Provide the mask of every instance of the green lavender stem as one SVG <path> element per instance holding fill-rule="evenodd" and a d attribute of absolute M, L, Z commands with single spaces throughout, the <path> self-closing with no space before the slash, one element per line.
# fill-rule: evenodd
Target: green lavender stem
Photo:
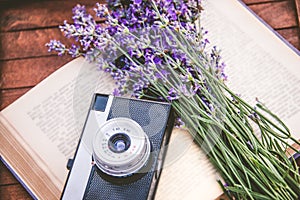
<path fill-rule="evenodd" d="M 253 108 L 234 93 L 209 70 L 204 67 L 183 48 L 181 48 L 194 62 L 196 66 L 202 69 L 212 91 L 204 93 L 209 100 L 219 107 L 218 114 L 207 114 L 207 105 L 201 104 L 201 99 L 190 98 L 182 96 L 180 100 L 172 102 L 174 108 L 186 122 L 190 132 L 195 138 L 199 145 L 206 146 L 209 158 L 223 176 L 224 180 L 230 185 L 224 188 L 239 199 L 296 199 L 299 195 L 299 175 L 296 169 L 285 156 L 285 150 L 282 146 L 275 148 L 271 145 L 260 141 L 255 134 L 253 128 L 248 120 L 250 115 L 255 112 L 257 116 L 253 121 L 261 127 L 262 136 L 271 143 L 280 143 L 290 146 L 286 141 L 286 139 L 298 140 L 292 138 L 286 126 L 273 114 L 261 106 L 261 110 L 270 114 L 284 129 L 278 126 L 270 119 L 263 115 L 263 113 Z M 153 82 L 150 76 L 148 79 L 151 83 L 151 91 L 163 97 L 167 96 L 170 88 L 176 88 L 175 82 L 181 81 L 176 79 L 178 71 L 184 74 L 185 70 L 178 65 L 167 55 L 162 52 L 159 52 L 172 64 L 168 64 L 168 69 L 176 78 L 172 82 L 168 79 L 164 80 L 164 84 L 157 82 Z M 141 66 L 142 64 L 137 61 L 132 59 L 124 50 L 123 54 L 136 63 Z M 228 94 L 232 95 L 236 101 L 229 100 Z M 206 140 L 208 134 L 213 143 Z M 285 159 L 277 159 L 279 154 Z M 247 147 L 249 141 L 252 148 Z M 180 42 L 177 46 L 184 47 Z M 212 126 L 218 128 L 213 130 Z M 198 117 L 200 113 L 202 117 Z M 197 116 L 191 114 L 197 114 Z"/>

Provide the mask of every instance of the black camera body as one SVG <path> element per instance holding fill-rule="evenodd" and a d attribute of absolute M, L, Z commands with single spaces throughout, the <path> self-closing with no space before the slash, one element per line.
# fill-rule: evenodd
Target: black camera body
<path fill-rule="evenodd" d="M 161 172 L 166 151 L 173 125 L 173 118 L 171 104 L 145 100 L 130 99 L 100 94 L 95 94 L 93 98 L 83 130 L 64 189 L 61 199 L 84 199 L 88 200 L 105 199 L 138 199 L 140 200 L 153 199 Z"/>

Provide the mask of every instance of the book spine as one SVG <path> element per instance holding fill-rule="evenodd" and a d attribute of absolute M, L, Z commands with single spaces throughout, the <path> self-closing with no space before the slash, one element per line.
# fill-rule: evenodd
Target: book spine
<path fill-rule="evenodd" d="M 0 155 L 0 160 L 8 169 L 17 180 L 24 188 L 34 200 L 38 200 L 37 196 L 35 195 L 25 183 L 22 179 L 17 172 L 15 172 L 13 168 L 10 166 L 8 162 L 6 162 L 4 158 L 2 158 L 4 157 Z"/>

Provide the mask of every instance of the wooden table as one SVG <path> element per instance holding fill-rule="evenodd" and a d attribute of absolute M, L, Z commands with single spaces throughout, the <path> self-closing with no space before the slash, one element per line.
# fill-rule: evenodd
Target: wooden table
<path fill-rule="evenodd" d="M 62 23 L 64 19 L 71 20 L 71 8 L 78 3 L 86 5 L 90 10 L 97 0 L 80 0 L 64 1 L 58 0 L 54 1 L 46 0 L 35 1 L 1 0 L 0 3 L 0 69 L 0 108 L 3 109 L 57 69 L 72 59 L 66 56 L 58 57 L 53 53 L 48 53 L 45 44 L 51 39 L 58 39 L 62 41 L 67 41 L 56 26 Z M 243 0 L 253 11 L 263 19 L 281 35 L 295 47 L 300 50 L 300 0 Z M 3 164 L 0 161 L 0 199 L 32 199 L 29 195 Z"/>

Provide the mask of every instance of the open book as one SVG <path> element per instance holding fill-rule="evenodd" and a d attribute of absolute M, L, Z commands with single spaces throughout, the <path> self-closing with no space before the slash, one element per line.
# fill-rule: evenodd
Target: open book
<path fill-rule="evenodd" d="M 68 159 L 73 157 L 89 106 L 93 92 L 111 93 L 114 86 L 113 80 L 107 75 L 97 70 L 97 67 L 84 61 L 83 58 L 78 58 L 62 67 L 8 107 L 1 111 L 0 118 L 0 150 L 1 158 L 34 197 L 41 199 L 59 199 L 68 173 L 66 166 Z M 209 33 L 208 37 L 212 45 L 217 45 L 222 51 L 223 58 L 227 65 L 228 83 L 232 89 L 241 94 L 243 98 L 250 102 L 254 102 L 257 97 L 284 120 L 296 138 L 300 138 L 300 56 L 298 51 L 294 51 L 239 2 L 235 0 L 215 0 L 204 2 L 204 11 L 202 15 L 202 24 Z M 188 133 L 175 129 L 172 134 L 170 145 L 155 199 L 216 199 L 222 192 L 217 182 L 220 178 L 205 156 L 198 147 L 194 145 Z M 179 144 L 185 148 L 179 150 L 175 147 Z"/>

